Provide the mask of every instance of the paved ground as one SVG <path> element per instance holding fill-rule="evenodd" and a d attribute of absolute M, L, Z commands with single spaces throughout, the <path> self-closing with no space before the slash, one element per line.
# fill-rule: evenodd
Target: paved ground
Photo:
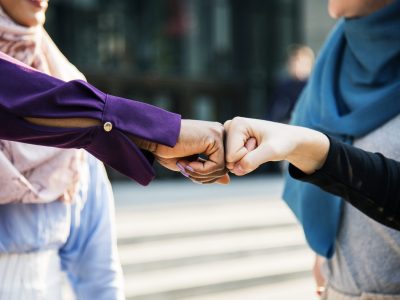
<path fill-rule="evenodd" d="M 117 224 L 120 254 L 124 269 L 127 299 L 139 300 L 160 300 L 185 299 L 192 300 L 279 299 L 314 300 L 313 287 L 310 271 L 313 256 L 305 244 L 303 235 L 293 216 L 280 199 L 282 184 L 281 177 L 246 177 L 234 181 L 228 186 L 204 186 L 181 180 L 156 182 L 145 188 L 131 183 L 113 183 L 117 206 Z"/>

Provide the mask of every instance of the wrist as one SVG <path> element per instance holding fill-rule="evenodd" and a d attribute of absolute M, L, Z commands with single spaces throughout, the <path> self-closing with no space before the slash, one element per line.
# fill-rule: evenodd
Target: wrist
<path fill-rule="evenodd" d="M 130 140 L 134 143 L 135 143 L 137 147 L 143 150 L 151 152 L 152 154 L 156 154 L 158 148 L 158 144 L 157 143 L 146 140 L 130 135 L 129 136 Z"/>
<path fill-rule="evenodd" d="M 293 151 L 287 156 L 287 161 L 302 171 L 307 174 L 312 174 L 323 166 L 326 160 L 330 145 L 328 137 L 322 133 L 311 129 L 300 127 L 294 127 L 294 132 L 293 137 L 295 142 L 295 146 Z"/>

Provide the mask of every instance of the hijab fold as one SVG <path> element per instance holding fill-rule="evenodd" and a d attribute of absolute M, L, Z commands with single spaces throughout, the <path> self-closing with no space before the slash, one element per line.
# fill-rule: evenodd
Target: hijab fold
<path fill-rule="evenodd" d="M 292 117 L 292 123 L 318 130 L 347 142 L 365 135 L 381 126 L 400 113 L 400 0 L 395 0 L 393 3 L 366 17 L 342 20 L 338 22 L 321 51 L 312 75 L 295 108 Z M 308 242 L 313 250 L 319 254 L 329 258 L 334 254 L 335 239 L 338 231 L 342 208 L 342 202 L 340 198 L 324 192 L 315 186 L 293 180 L 286 173 L 286 182 L 283 197 L 302 224 Z"/>
<path fill-rule="evenodd" d="M 77 189 L 79 181 L 85 180 L 83 175 L 80 171 L 84 158 L 83 150 L 65 150 L 0 140 L 0 204 L 16 202 L 31 203 L 44 203 L 56 200 L 72 201 Z M 26 27 L 16 24 L 3 10 L 0 5 L 0 51 L 36 69 L 65 81 L 85 78 L 61 53 L 42 26 Z"/>

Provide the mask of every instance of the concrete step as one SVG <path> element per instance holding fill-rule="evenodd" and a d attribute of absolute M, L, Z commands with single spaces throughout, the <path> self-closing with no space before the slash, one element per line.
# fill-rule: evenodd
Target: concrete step
<path fill-rule="evenodd" d="M 136 274 L 125 276 L 126 284 L 126 294 L 128 299 L 142 300 L 155 299 L 183 299 L 189 296 L 214 293 L 223 291 L 238 290 L 248 287 L 280 282 L 296 278 L 310 277 L 310 267 L 312 263 L 313 255 L 308 249 L 301 249 L 299 250 L 289 251 L 261 256 L 249 257 L 218 262 L 206 263 L 194 266 L 187 266 L 170 270 L 163 270 Z"/>
<path fill-rule="evenodd" d="M 180 182 L 157 183 L 148 189 L 120 185 L 116 187 L 118 244 L 124 271 L 127 299 L 142 300 L 173 300 L 184 299 L 191 300 L 280 299 L 313 300 L 314 286 L 311 279 L 311 268 L 313 256 L 305 244 L 303 233 L 289 209 L 280 199 L 281 178 L 262 178 L 234 181 L 229 187 L 217 186 L 201 186 Z"/>
<path fill-rule="evenodd" d="M 314 294 L 315 286 L 313 279 L 310 277 L 302 278 L 287 280 L 282 282 L 277 282 L 248 288 L 244 288 L 240 290 L 230 291 L 205 295 L 189 297 L 186 297 L 185 300 L 318 300 L 319 298 Z"/>
<path fill-rule="evenodd" d="M 289 227 L 273 228 L 248 232 L 236 232 L 226 233 L 221 235 L 198 236 L 183 238 L 178 238 L 145 243 L 119 246 L 119 251 L 125 274 L 132 272 L 144 272 L 149 270 L 170 268 L 193 264 L 200 264 L 206 262 L 226 260 L 237 258 L 261 255 L 271 254 L 287 250 L 302 249 L 306 248 L 303 236 L 299 227 L 295 225 Z"/>
<path fill-rule="evenodd" d="M 261 197 L 253 197 L 248 199 L 238 200 L 227 199 L 223 201 L 209 201 L 191 203 L 187 203 L 179 205 L 170 205 L 161 209 L 158 207 L 136 207 L 132 208 L 118 209 L 116 218 L 117 224 L 117 232 L 120 245 L 145 242 L 166 239 L 180 238 L 182 237 L 218 234 L 223 234 L 231 232 L 246 231 L 263 230 L 269 227 L 274 227 L 289 226 L 296 223 L 294 218 L 284 203 L 278 199 L 271 199 L 267 200 Z"/>

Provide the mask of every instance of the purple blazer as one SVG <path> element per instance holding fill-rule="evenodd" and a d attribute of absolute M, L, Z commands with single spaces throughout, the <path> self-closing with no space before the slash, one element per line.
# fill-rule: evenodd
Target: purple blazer
<path fill-rule="evenodd" d="M 65 82 L 37 71 L 0 52 L 0 139 L 63 148 L 83 148 L 105 163 L 143 185 L 147 185 L 155 176 L 154 170 L 152 166 L 153 156 L 146 152 L 142 152 L 128 137 L 128 134 L 147 140 L 172 147 L 176 144 L 180 132 L 181 116 L 147 104 L 106 94 L 84 81 L 76 80 Z M 25 120 L 24 117 L 57 118 L 90 118 L 100 120 L 103 124 L 110 122 L 113 126 L 97 126 L 86 128 L 60 128 L 34 125 Z"/>

